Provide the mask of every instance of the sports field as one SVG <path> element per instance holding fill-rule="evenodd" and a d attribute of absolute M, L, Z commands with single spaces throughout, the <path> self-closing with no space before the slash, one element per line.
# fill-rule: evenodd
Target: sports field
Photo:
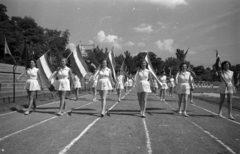
<path fill-rule="evenodd" d="M 145 119 L 140 117 L 137 96 L 134 89 L 125 94 L 121 102 L 117 102 L 117 97 L 115 93 L 108 96 L 107 103 L 108 115 L 100 119 L 100 101 L 92 102 L 92 96 L 88 94 L 81 96 L 79 101 L 67 100 L 67 113 L 59 117 L 54 114 L 58 111 L 59 103 L 57 101 L 42 105 L 34 112 L 27 116 L 19 112 L 14 112 L 2 113 L 0 116 L 0 153 L 9 154 L 62 154 L 66 153 L 73 154 L 128 154 L 209 154 L 228 154 L 240 153 L 240 113 L 237 109 L 233 111 L 233 116 L 237 119 L 234 121 L 227 119 L 227 110 L 225 107 L 223 111 L 224 118 L 220 118 L 216 116 L 218 109 L 217 104 L 209 103 L 204 100 L 195 99 L 193 105 L 189 104 L 188 109 L 189 117 L 184 117 L 176 112 L 177 106 L 177 98 L 167 97 L 166 102 L 160 102 L 159 98 L 153 94 L 149 94 L 148 99 L 147 113 Z M 71 108 L 74 108 L 72 114 L 68 114 Z"/>

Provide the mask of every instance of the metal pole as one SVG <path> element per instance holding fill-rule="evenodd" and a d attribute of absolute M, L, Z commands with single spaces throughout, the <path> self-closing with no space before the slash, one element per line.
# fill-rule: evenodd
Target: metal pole
<path fill-rule="evenodd" d="M 15 103 L 15 72 L 17 65 L 15 63 L 13 66 L 13 103 Z"/>

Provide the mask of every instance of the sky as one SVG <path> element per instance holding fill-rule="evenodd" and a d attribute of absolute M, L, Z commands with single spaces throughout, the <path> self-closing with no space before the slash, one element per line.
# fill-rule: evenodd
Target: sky
<path fill-rule="evenodd" d="M 202 65 L 205 67 L 212 67 L 215 61 L 215 50 L 217 50 L 222 61 L 230 61 L 233 65 L 240 64 L 240 0 L 0 0 L 0 3 L 6 6 L 8 16 L 32 17 L 40 27 L 61 30 L 69 30 L 70 34 L 68 47 L 72 47 L 80 44 L 87 49 L 92 47 L 83 45 L 97 45 L 101 48 L 113 49 L 116 55 L 122 54 L 123 52 L 128 51 L 133 55 L 143 51 L 151 51 L 164 60 L 169 57 L 176 57 L 175 54 L 176 49 L 189 50 L 186 60 L 191 62 L 195 66 Z"/>

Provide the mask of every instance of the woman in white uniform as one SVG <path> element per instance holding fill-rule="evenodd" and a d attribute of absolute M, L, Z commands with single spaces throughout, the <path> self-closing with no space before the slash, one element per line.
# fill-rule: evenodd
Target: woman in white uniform
<path fill-rule="evenodd" d="M 222 72 L 218 72 L 219 75 L 221 79 L 221 83 L 218 89 L 217 90 L 218 93 L 220 93 L 220 97 L 219 110 L 218 114 L 221 118 L 222 116 L 222 110 L 223 104 L 225 100 L 225 95 L 227 95 L 228 109 L 228 118 L 231 120 L 235 120 L 235 119 L 232 115 L 232 99 L 233 93 L 237 92 L 235 90 L 234 84 L 233 73 L 233 72 L 229 70 L 229 69 L 231 65 L 228 61 L 224 61 L 221 66 L 222 68 Z"/>
<path fill-rule="evenodd" d="M 81 84 L 80 80 L 76 74 L 74 73 L 76 72 L 71 73 L 73 74 L 73 79 L 74 93 L 76 98 L 76 102 L 78 99 L 79 89 L 81 88 Z"/>
<path fill-rule="evenodd" d="M 112 90 L 113 89 L 112 86 L 114 85 L 112 77 L 112 73 L 110 69 L 108 68 L 107 67 L 107 61 L 104 59 L 101 63 L 101 67 L 99 71 L 98 70 L 96 74 L 95 72 L 94 78 L 97 74 L 99 76 L 98 79 L 97 85 L 97 89 L 99 92 L 101 99 L 101 117 L 104 117 L 106 111 L 105 109 L 106 103 L 106 99 L 108 91 L 108 90 Z"/>
<path fill-rule="evenodd" d="M 31 112 L 32 108 L 32 104 L 33 105 L 35 110 L 37 108 L 35 102 L 34 93 L 38 90 L 42 90 L 43 88 L 42 81 L 41 81 L 39 69 L 35 67 L 36 64 L 34 60 L 30 60 L 30 68 L 27 69 L 26 72 L 22 73 L 17 79 L 18 80 L 25 74 L 27 74 L 27 80 L 24 89 L 26 89 L 28 94 L 29 102 L 28 109 L 23 113 L 26 115 L 27 115 Z"/>
<path fill-rule="evenodd" d="M 150 79 L 150 81 L 153 85 L 152 75 L 151 72 L 146 68 L 148 68 L 147 65 L 148 65 L 146 61 L 144 60 L 141 61 L 141 66 L 139 70 L 136 74 L 136 78 L 135 81 L 137 94 L 140 108 L 140 113 L 143 119 L 144 117 L 145 119 L 145 115 L 147 103 L 147 99 L 148 93 L 152 92 L 151 91 L 150 84 L 148 80 Z"/>
<path fill-rule="evenodd" d="M 93 101 L 94 103 L 97 99 L 96 100 L 97 89 L 96 88 L 98 79 L 98 75 L 94 76 L 94 75 L 98 70 L 96 69 L 95 68 L 94 73 L 90 78 L 91 79 L 89 79 L 92 86 L 93 97 Z"/>
<path fill-rule="evenodd" d="M 121 71 L 118 69 L 116 69 L 116 85 L 115 85 L 117 93 L 118 98 L 118 102 L 122 101 L 121 100 L 121 92 L 124 88 L 123 81 L 124 83 L 124 77 L 125 79 L 124 74 L 121 74 Z"/>
<path fill-rule="evenodd" d="M 72 72 L 70 68 L 66 66 L 66 58 L 62 58 L 61 61 L 61 66 L 50 76 L 49 81 L 50 83 L 51 81 L 51 80 L 56 74 L 58 78 L 58 79 L 54 84 L 55 90 L 57 90 L 59 94 L 60 102 L 60 106 L 59 110 L 57 114 L 59 116 L 63 115 L 64 111 L 63 111 L 66 106 L 65 98 L 66 94 L 66 92 L 71 90 L 73 88 L 71 87 L 70 86 L 70 82 L 71 81 L 73 84 L 72 73 Z M 70 79 L 70 81 L 69 81 L 69 77 Z M 71 85 L 73 85 L 72 83 Z"/>
<path fill-rule="evenodd" d="M 160 101 L 165 101 L 166 93 L 167 88 L 168 90 L 167 79 L 165 71 L 162 71 L 159 77 L 159 80 L 162 84 L 160 88 L 160 95 L 159 93 L 160 97 Z"/>
<path fill-rule="evenodd" d="M 128 79 L 129 81 L 128 76 L 127 74 L 125 80 L 124 85 L 125 93 L 127 93 L 128 89 Z"/>
<path fill-rule="evenodd" d="M 169 82 L 169 96 L 172 97 L 173 97 L 173 91 L 175 86 L 175 82 L 173 76 L 174 75 L 170 75 Z"/>
<path fill-rule="evenodd" d="M 186 114 L 187 107 L 187 103 L 188 95 L 190 94 L 190 90 L 193 85 L 192 84 L 191 77 L 191 73 L 187 71 L 187 65 L 186 63 L 182 63 L 180 66 L 180 72 L 177 73 L 175 81 L 176 83 L 176 92 L 178 95 L 178 102 L 179 108 L 178 113 L 181 114 L 182 112 L 181 108 L 182 100 L 183 98 L 184 107 L 183 111 L 183 115 L 186 117 L 188 117 L 187 112 Z"/>

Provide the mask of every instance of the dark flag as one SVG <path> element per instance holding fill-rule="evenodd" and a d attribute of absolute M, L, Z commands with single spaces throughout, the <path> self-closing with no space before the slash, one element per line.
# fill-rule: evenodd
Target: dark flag
<path fill-rule="evenodd" d="M 217 49 L 216 52 L 216 60 L 215 65 L 216 71 L 220 71 L 221 69 L 221 63 L 219 55 Z"/>
<path fill-rule="evenodd" d="M 15 64 L 16 64 L 16 62 L 14 58 L 11 53 L 7 44 L 6 37 L 5 39 L 5 43 L 4 56 L 4 62 L 5 60 L 5 55 L 7 54 L 11 56 Z"/>

